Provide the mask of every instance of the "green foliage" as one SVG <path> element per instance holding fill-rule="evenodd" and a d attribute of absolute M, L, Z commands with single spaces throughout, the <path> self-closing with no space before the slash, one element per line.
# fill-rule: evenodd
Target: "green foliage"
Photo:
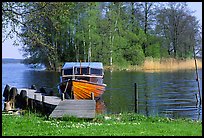
<path fill-rule="evenodd" d="M 119 3 L 111 2 L 48 2 L 3 2 L 2 7 L 2 27 L 4 34 L 13 37 L 14 34 L 17 34 L 23 44 L 22 49 L 25 58 L 25 63 L 32 64 L 44 64 L 47 69 L 56 70 L 60 63 L 72 61 L 100 61 L 104 63 L 104 65 L 110 65 L 112 58 L 113 65 L 126 66 L 130 64 L 133 65 L 140 65 L 144 62 L 144 58 L 148 56 L 155 58 L 171 57 L 186 58 L 192 57 L 193 47 L 200 45 L 199 25 L 194 16 L 187 12 L 185 3 L 173 3 L 178 6 L 173 6 L 169 2 L 166 8 L 159 4 L 147 2 L 117 2 Z M 10 23 L 12 29 L 8 32 L 5 31 Z M 21 27 L 21 33 L 17 31 L 16 27 Z M 175 18 L 177 26 L 175 26 L 173 22 Z M 153 28 L 152 24 L 156 24 L 155 29 Z M 173 12 L 176 16 L 172 19 Z M 160 8 L 155 8 L 156 5 Z"/>
<path fill-rule="evenodd" d="M 126 60 L 121 52 L 114 52 L 113 55 L 114 61 L 114 65 L 118 66 L 122 68 L 124 67 L 124 68 L 128 66 L 129 65 L 131 64 Z"/>
<path fill-rule="evenodd" d="M 141 46 L 141 45 L 136 44 L 136 45 L 133 46 L 128 49 L 124 52 L 124 56 L 126 60 L 130 62 L 131 65 L 140 65 L 144 62 L 145 56 L 143 52 L 143 50 Z"/>
<path fill-rule="evenodd" d="M 61 116 L 63 117 L 61 118 L 56 119 L 59 121 L 59 120 L 66 121 L 78 122 L 82 122 L 86 119 L 80 118 L 75 117 L 77 116 L 63 115 L 65 116 Z"/>
<path fill-rule="evenodd" d="M 145 56 L 146 54 L 146 57 L 150 56 L 154 58 L 161 58 L 162 54 L 161 53 L 165 51 L 162 51 L 161 47 L 162 45 L 161 39 L 162 41 L 162 39 L 153 35 L 148 35 L 147 38 L 148 36 L 147 46 Z"/>
<path fill-rule="evenodd" d="M 161 53 L 160 45 L 157 43 L 158 44 L 153 44 L 148 46 L 146 50 L 146 56 L 152 56 L 154 58 L 160 58 L 161 56 L 160 52 Z"/>

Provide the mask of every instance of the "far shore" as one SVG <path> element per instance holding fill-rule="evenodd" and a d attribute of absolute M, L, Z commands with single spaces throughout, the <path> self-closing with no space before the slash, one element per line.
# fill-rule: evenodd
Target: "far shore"
<path fill-rule="evenodd" d="M 171 58 L 169 59 L 159 59 L 147 58 L 144 62 L 144 64 L 139 66 L 135 65 L 131 65 L 124 67 L 114 66 L 116 65 L 110 66 L 104 66 L 104 70 L 121 71 L 135 71 L 152 72 L 159 72 L 170 71 L 187 70 L 195 70 L 196 68 L 195 64 L 195 60 L 193 59 L 179 60 Z M 197 69 L 202 69 L 202 59 L 196 59 L 197 67 Z"/>
<path fill-rule="evenodd" d="M 196 70 L 195 61 L 194 59 L 188 59 L 180 60 L 172 58 L 162 59 L 146 58 L 143 64 L 141 65 L 134 65 L 122 66 L 114 65 L 114 64 L 111 66 L 104 65 L 104 70 L 107 71 L 132 71 L 149 72 L 170 72 L 182 70 Z M 203 59 L 200 58 L 196 59 L 197 69 L 202 69 L 202 60 Z M 59 68 L 58 66 L 57 72 L 60 72 L 62 67 L 61 65 Z M 53 70 L 46 70 L 49 71 L 55 71 Z"/>

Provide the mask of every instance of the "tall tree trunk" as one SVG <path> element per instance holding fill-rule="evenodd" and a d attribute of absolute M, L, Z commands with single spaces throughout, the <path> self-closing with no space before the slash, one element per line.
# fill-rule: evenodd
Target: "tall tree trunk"
<path fill-rule="evenodd" d="M 77 63 L 79 61 L 78 56 L 78 55 L 77 42 L 76 41 L 74 45 L 75 53 L 75 57 Z"/>
<path fill-rule="evenodd" d="M 112 35 L 110 30 L 109 42 L 110 48 L 110 66 L 112 66 L 112 42 L 111 39 L 112 41 L 111 36 L 112 38 L 111 34 Z"/>
<path fill-rule="evenodd" d="M 144 13 L 145 11 L 144 15 L 145 13 L 144 17 L 145 15 L 144 20 L 145 18 L 144 23 L 144 30 L 145 34 L 147 34 L 147 30 L 148 18 L 148 4 L 149 3 L 145 2 L 145 8 Z"/>
<path fill-rule="evenodd" d="M 133 33 L 134 23 L 134 11 L 135 13 L 134 8 L 134 2 L 131 2 L 131 19 L 132 27 L 131 25 L 132 28 L 131 29 Z"/>
<path fill-rule="evenodd" d="M 114 41 L 115 35 L 114 35 L 116 31 L 117 27 L 118 19 L 119 21 L 120 11 L 120 7 L 121 3 L 119 2 L 117 15 L 118 15 L 116 18 L 114 26 L 114 32 L 112 33 L 112 37 L 111 35 L 111 31 L 110 34 L 110 47 L 111 45 L 110 50 L 110 66 L 112 66 L 113 61 L 111 60 L 113 60 L 112 56 Z M 114 3 L 113 5 L 115 5 Z"/>
<path fill-rule="evenodd" d="M 83 48 L 84 52 L 84 62 L 86 62 L 86 43 L 85 38 L 84 29 L 82 33 L 84 34 L 83 39 L 83 47 L 84 49 Z"/>
<path fill-rule="evenodd" d="M 90 23 L 88 26 L 88 37 L 89 35 L 88 39 L 89 37 L 89 42 L 88 55 L 88 62 L 91 62 L 91 43 L 90 30 Z"/>
<path fill-rule="evenodd" d="M 57 53 L 57 41 L 55 45 L 54 35 L 52 32 L 52 46 L 53 48 L 51 56 L 51 61 L 53 65 L 51 69 L 52 70 L 56 71 L 57 69 L 56 70 L 57 66 L 56 68 Z"/>

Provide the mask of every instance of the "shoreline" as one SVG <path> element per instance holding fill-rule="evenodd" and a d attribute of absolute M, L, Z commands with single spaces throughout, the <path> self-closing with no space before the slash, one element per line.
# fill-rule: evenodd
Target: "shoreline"
<path fill-rule="evenodd" d="M 104 71 L 127 71 L 132 72 L 136 71 L 143 72 L 170 72 L 186 70 L 194 70 L 196 69 L 195 64 L 195 60 L 193 59 L 188 59 L 180 60 L 172 58 L 160 59 L 156 59 L 147 57 L 142 65 L 129 65 L 125 66 L 115 65 L 110 66 L 108 65 L 104 65 Z M 202 59 L 198 58 L 200 59 L 196 59 L 197 65 L 197 69 L 202 69 Z M 58 67 L 57 71 L 46 69 L 45 70 L 45 71 L 52 72 L 60 72 L 62 67 L 61 65 L 60 67 Z"/>

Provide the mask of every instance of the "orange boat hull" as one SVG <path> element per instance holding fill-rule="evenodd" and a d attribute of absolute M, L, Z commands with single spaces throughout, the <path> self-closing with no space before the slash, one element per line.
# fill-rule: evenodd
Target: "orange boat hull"
<path fill-rule="evenodd" d="M 73 90 L 74 99 L 91 99 L 91 95 L 92 91 L 94 93 L 94 97 L 95 99 L 100 97 L 104 92 L 105 90 L 105 86 L 107 85 L 103 84 L 99 84 L 86 81 L 82 80 L 72 80 L 72 92 Z"/>
<path fill-rule="evenodd" d="M 104 93 L 106 85 L 104 84 L 99 84 L 83 80 L 69 80 L 68 82 L 68 86 L 65 82 L 62 86 L 61 84 L 60 88 L 61 92 L 65 93 L 67 99 L 91 99 L 91 93 L 95 94 L 94 95 L 94 99 L 97 99 L 98 98 Z M 66 92 L 65 92 L 66 84 L 67 86 Z"/>

